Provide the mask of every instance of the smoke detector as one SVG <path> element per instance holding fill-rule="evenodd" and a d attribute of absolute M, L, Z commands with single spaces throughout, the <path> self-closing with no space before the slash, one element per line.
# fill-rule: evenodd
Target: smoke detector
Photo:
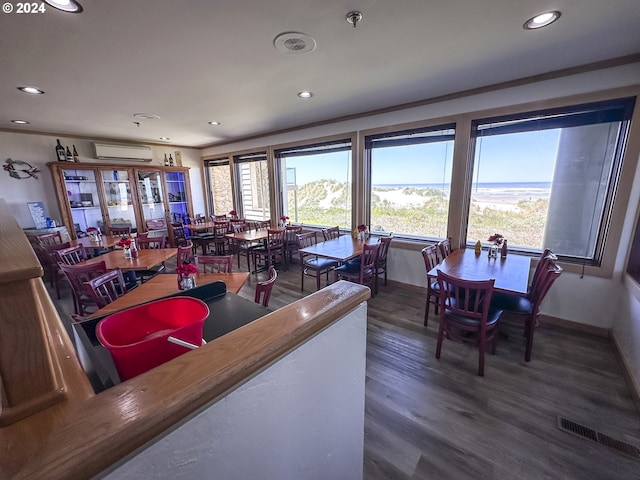
<path fill-rule="evenodd" d="M 274 47 L 285 54 L 294 55 L 303 55 L 312 52 L 316 47 L 316 41 L 310 36 L 306 34 L 298 32 L 286 32 L 278 35 L 274 40 Z"/>

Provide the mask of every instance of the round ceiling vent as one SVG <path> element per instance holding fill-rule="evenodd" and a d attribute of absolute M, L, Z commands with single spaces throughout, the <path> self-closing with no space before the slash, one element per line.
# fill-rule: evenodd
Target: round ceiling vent
<path fill-rule="evenodd" d="M 274 46 L 280 51 L 287 54 L 296 55 L 303 55 L 312 52 L 316 47 L 316 41 L 310 36 L 306 34 L 298 32 L 286 32 L 278 35 L 274 40 Z"/>

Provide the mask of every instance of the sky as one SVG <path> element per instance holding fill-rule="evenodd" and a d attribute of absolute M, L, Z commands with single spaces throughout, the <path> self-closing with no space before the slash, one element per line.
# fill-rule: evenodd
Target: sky
<path fill-rule="evenodd" d="M 477 143 L 474 180 L 483 183 L 520 182 L 548 182 L 552 180 L 555 160 L 559 140 L 560 130 L 542 130 L 538 131 L 480 138 Z M 375 150 L 373 158 L 372 181 L 374 185 L 385 184 L 431 184 L 450 183 L 453 141 L 406 147 L 392 147 Z M 350 172 L 349 162 L 350 152 L 340 152 L 312 156 L 313 162 L 304 157 L 287 158 L 287 168 L 296 167 L 296 183 L 300 186 L 311 181 L 322 179 L 335 179 L 342 182 Z"/>

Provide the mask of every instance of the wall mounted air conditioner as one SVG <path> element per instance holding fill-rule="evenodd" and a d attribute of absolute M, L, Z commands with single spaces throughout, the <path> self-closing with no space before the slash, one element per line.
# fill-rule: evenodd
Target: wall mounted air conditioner
<path fill-rule="evenodd" d="M 122 160 L 146 162 L 152 162 L 152 151 L 151 147 L 145 146 L 129 145 L 107 144 L 94 143 L 96 158 L 108 160 Z"/>

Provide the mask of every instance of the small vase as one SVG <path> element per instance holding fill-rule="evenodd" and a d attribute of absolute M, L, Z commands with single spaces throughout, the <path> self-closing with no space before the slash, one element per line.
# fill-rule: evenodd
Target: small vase
<path fill-rule="evenodd" d="M 194 288 L 196 285 L 194 276 L 190 275 L 178 275 L 178 286 L 179 290 L 186 290 Z"/>
<path fill-rule="evenodd" d="M 127 259 L 131 259 L 132 257 L 131 248 L 129 247 L 124 247 L 123 250 L 124 254 L 124 258 Z"/>

